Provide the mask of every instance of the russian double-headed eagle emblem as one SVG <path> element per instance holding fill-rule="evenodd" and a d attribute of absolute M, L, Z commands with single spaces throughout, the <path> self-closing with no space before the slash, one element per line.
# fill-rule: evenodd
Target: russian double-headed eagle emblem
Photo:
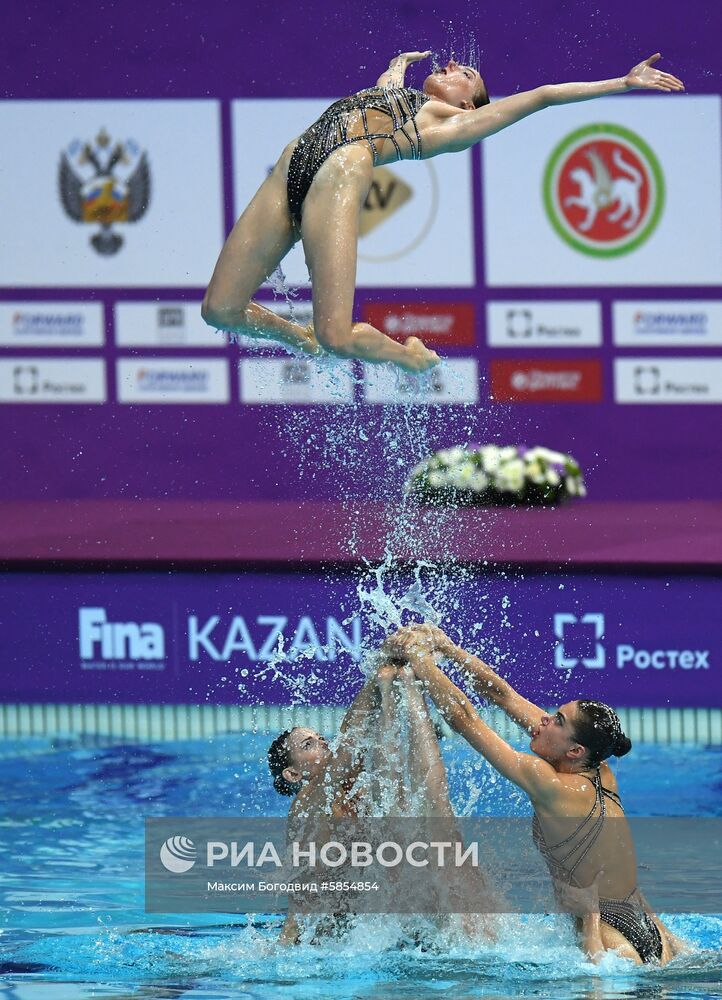
<path fill-rule="evenodd" d="M 112 143 L 110 136 L 103 127 L 92 143 L 75 140 L 61 155 L 58 178 L 60 198 L 66 214 L 77 223 L 100 224 L 100 231 L 90 238 L 90 242 L 97 252 L 105 256 L 117 253 L 123 244 L 123 237 L 111 229 L 115 223 L 134 223 L 144 216 L 150 203 L 151 179 L 147 154 L 132 140 Z"/>

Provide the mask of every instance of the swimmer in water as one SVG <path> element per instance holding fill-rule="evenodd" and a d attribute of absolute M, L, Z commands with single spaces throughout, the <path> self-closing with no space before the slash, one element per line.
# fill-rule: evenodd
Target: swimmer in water
<path fill-rule="evenodd" d="M 449 796 L 446 770 L 440 753 L 437 735 L 412 669 L 391 657 L 380 664 L 373 677 L 362 688 L 343 719 L 336 748 L 332 750 L 325 738 L 311 728 L 297 727 L 279 734 L 269 748 L 268 759 L 275 789 L 282 795 L 295 796 L 288 817 L 289 840 L 325 842 L 331 838 L 331 828 L 324 820 L 378 816 L 409 816 L 453 820 L 454 816 Z M 493 938 L 493 928 L 482 915 L 464 914 L 461 928 L 471 938 Z M 285 945 L 299 942 L 301 931 L 295 912 L 290 908 L 279 939 Z M 347 913 L 333 914 L 321 934 L 334 933 L 334 922 L 342 931 Z M 403 731 L 410 748 L 406 768 L 401 768 Z M 484 877 L 479 872 L 475 890 L 490 896 Z M 399 699 L 403 695 L 408 710 L 401 723 Z M 446 874 L 447 889 L 455 890 Z M 306 837 L 309 826 L 313 833 Z"/>
<path fill-rule="evenodd" d="M 392 362 L 408 372 L 422 372 L 439 363 L 439 357 L 414 336 L 401 345 L 367 323 L 352 322 L 360 216 L 372 182 L 373 168 L 404 159 L 424 159 L 464 150 L 536 112 L 555 106 L 636 90 L 683 91 L 682 81 L 655 68 L 659 53 L 639 63 L 624 76 L 602 81 L 545 85 L 489 103 L 486 85 L 477 69 L 451 61 L 425 78 L 422 92 L 405 86 L 406 67 L 431 55 L 428 51 L 403 53 L 394 58 L 374 86 L 332 104 L 312 126 L 286 146 L 277 163 L 231 231 L 222 250 L 203 301 L 202 316 L 211 327 L 261 339 L 269 339 L 312 355 L 325 352 L 344 358 L 357 358 L 374 363 Z M 250 299 L 300 238 L 312 281 L 313 325 L 303 329 Z"/>
<path fill-rule="evenodd" d="M 686 948 L 651 911 L 638 887 L 635 849 L 612 771 L 605 762 L 608 757 L 626 755 L 632 747 L 614 710 L 600 702 L 576 700 L 549 714 L 520 695 L 481 660 L 457 646 L 437 626 L 425 625 L 405 628 L 385 642 L 383 649 L 390 656 L 406 656 L 418 678 L 426 682 L 428 693 L 451 726 L 500 773 L 528 794 L 534 809 L 533 836 L 555 882 L 561 904 L 579 917 L 578 927 L 586 953 L 595 960 L 611 950 L 637 963 L 665 964 Z M 437 656 L 453 662 L 468 679 L 479 696 L 496 704 L 531 735 L 530 754 L 518 752 L 486 725 L 468 698 L 438 669 Z"/>

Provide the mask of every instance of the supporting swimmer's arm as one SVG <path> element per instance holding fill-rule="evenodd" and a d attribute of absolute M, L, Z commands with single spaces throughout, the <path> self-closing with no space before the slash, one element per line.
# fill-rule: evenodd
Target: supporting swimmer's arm
<path fill-rule="evenodd" d="M 379 692 L 376 677 L 368 679 L 357 695 L 343 718 L 340 728 L 340 739 L 332 756 L 322 772 L 321 785 L 337 788 L 340 783 L 357 774 L 363 765 L 359 737 L 370 712 L 377 708 L 379 703 Z"/>
<path fill-rule="evenodd" d="M 539 724 L 544 713 L 541 708 L 523 697 L 505 680 L 496 673 L 493 668 L 478 657 L 456 645 L 446 637 L 442 630 L 436 629 L 438 640 L 442 644 L 436 646 L 441 655 L 455 663 L 470 682 L 475 692 L 482 698 L 493 702 L 522 727 L 528 730 Z"/>
<path fill-rule="evenodd" d="M 375 677 L 367 680 L 354 699 L 341 722 L 340 733 L 343 734 L 363 721 L 370 710 L 375 707 L 377 700 L 377 687 Z"/>
<path fill-rule="evenodd" d="M 448 134 L 447 149 L 455 151 L 467 148 L 477 142 L 502 130 L 536 112 L 549 107 L 589 100 L 600 97 L 619 94 L 635 89 L 656 90 L 668 92 L 684 90 L 684 85 L 676 77 L 653 69 L 653 65 L 661 56 L 657 53 L 635 66 L 626 76 L 602 81 L 582 82 L 547 85 L 501 99 L 476 110 L 466 111 L 447 119 L 441 130 Z"/>
<path fill-rule="evenodd" d="M 320 776 L 320 785 L 337 788 L 339 784 L 360 770 L 362 764 L 360 752 L 359 734 L 363 731 L 362 727 L 368 715 L 378 705 L 378 690 L 375 677 L 366 681 L 347 711 L 340 726 L 340 737 L 336 748 Z"/>
<path fill-rule="evenodd" d="M 539 724 L 544 713 L 541 708 L 523 697 L 505 680 L 498 675 L 491 667 L 478 657 L 456 645 L 441 629 L 436 626 L 425 624 L 401 630 L 397 635 L 409 635 L 413 633 L 427 637 L 435 649 L 442 657 L 451 661 L 460 669 L 479 697 L 492 702 L 499 707 L 514 721 L 528 731 Z"/>
<path fill-rule="evenodd" d="M 483 722 L 469 700 L 437 666 L 433 656 L 427 649 L 409 642 L 407 646 L 409 661 L 417 677 L 425 682 L 430 696 L 450 726 L 490 762 L 497 771 L 527 792 L 533 800 L 544 799 L 551 789 L 552 781 L 558 781 L 555 770 L 547 763 L 536 757 L 516 751 Z"/>
<path fill-rule="evenodd" d="M 402 53 L 392 59 L 390 63 L 387 71 L 380 76 L 376 84 L 378 87 L 393 88 L 400 88 L 404 87 L 405 75 L 406 69 L 409 64 L 420 61 L 430 56 L 432 51 L 428 50 L 423 52 L 412 52 Z"/>

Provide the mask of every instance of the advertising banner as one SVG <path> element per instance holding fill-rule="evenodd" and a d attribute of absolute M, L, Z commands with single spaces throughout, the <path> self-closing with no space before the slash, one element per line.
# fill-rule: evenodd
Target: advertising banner
<path fill-rule="evenodd" d="M 696 358 L 640 357 L 640 358 L 615 358 L 615 400 L 620 403 L 653 404 L 699 404 L 722 403 L 722 358 Z"/>
<path fill-rule="evenodd" d="M 583 347 L 600 347 L 602 343 L 601 309 L 598 302 L 517 301 L 487 302 L 487 343 L 493 347 L 524 348 L 528 346 L 556 348 Z"/>
<path fill-rule="evenodd" d="M 44 302 L 0 302 L 0 346 L 9 348 L 48 347 L 56 348 L 75 347 L 101 347 L 105 342 L 105 327 L 103 303 L 42 301 Z"/>
<path fill-rule="evenodd" d="M 364 365 L 365 379 L 364 394 L 367 402 L 377 404 L 398 404 L 412 401 L 417 404 L 471 404 L 479 401 L 479 380 L 476 358 L 457 358 L 446 362 L 443 367 L 434 368 L 421 379 L 414 375 L 405 373 L 380 365 Z"/>
<path fill-rule="evenodd" d="M 580 360 L 518 359 L 513 361 L 507 360 L 494 360 L 490 364 L 492 398 L 500 402 L 600 402 L 603 397 L 603 379 L 601 363 L 597 360 Z"/>
<path fill-rule="evenodd" d="M 352 363 L 329 359 L 322 363 L 287 357 L 282 359 L 270 358 L 255 358 L 243 359 L 239 364 L 240 380 L 240 398 L 242 403 L 261 404 L 265 403 L 286 404 L 348 404 L 354 401 L 354 380 Z"/>
<path fill-rule="evenodd" d="M 722 283 L 722 189 L 720 185 L 720 96 L 691 95 L 679 100 L 665 96 L 627 95 L 555 108 L 530 117 L 483 143 L 484 234 L 487 283 L 492 286 L 712 285 Z"/>
<path fill-rule="evenodd" d="M 121 358 L 117 363 L 118 401 L 122 403 L 148 403 L 155 404 L 192 403 L 196 404 L 211 403 L 227 403 L 229 399 L 229 373 L 227 361 L 222 359 L 190 358 L 173 357 L 166 359 L 145 358 L 141 359 Z"/>
<path fill-rule="evenodd" d="M 651 347 L 670 347 L 701 348 L 722 346 L 722 301 L 706 300 L 677 301 L 673 300 L 651 301 L 617 301 L 613 303 L 613 338 L 615 346 L 636 348 Z"/>
<path fill-rule="evenodd" d="M 362 682 L 364 658 L 377 649 L 387 633 L 354 574 L 324 575 L 310 571 L 281 573 L 13 574 L 0 578 L 0 633 L 3 637 L 3 699 L 8 702 L 341 705 L 349 703 Z M 575 574 L 489 576 L 452 573 L 426 607 L 437 606 L 444 630 L 493 665 L 526 696 L 546 706 L 582 697 L 598 698 L 617 706 L 717 706 L 722 688 L 722 583 L 716 578 L 678 575 L 670 579 L 612 575 L 601 578 Z"/>
<path fill-rule="evenodd" d="M 227 346 L 227 337 L 225 333 L 213 330 L 201 318 L 201 302 L 164 301 L 160 302 L 118 302 L 115 307 L 115 342 L 118 347 L 166 348 L 185 347 L 222 348 Z"/>
<path fill-rule="evenodd" d="M 223 237 L 220 119 L 218 102 L 169 100 L 82 101 L 0 101 L 0 128 L 5 136 L 23 135 L 22 156 L 11 141 L 0 147 L 0 213 L 5 231 L 14 235 L 0 243 L 1 286 L 205 286 Z"/>
<path fill-rule="evenodd" d="M 23 404 L 103 404 L 107 398 L 105 361 L 97 359 L 77 358 L 70 359 L 33 356 L 0 359 L 0 402 Z"/>

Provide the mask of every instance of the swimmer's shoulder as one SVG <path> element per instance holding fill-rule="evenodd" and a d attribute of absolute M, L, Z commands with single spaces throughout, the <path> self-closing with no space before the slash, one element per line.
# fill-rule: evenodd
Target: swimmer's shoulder
<path fill-rule="evenodd" d="M 417 122 L 424 120 L 442 121 L 465 113 L 464 111 L 445 102 L 433 97 L 426 101 L 417 113 L 416 118 Z"/>
<path fill-rule="evenodd" d="M 600 775 L 602 786 L 606 789 L 615 793 L 618 793 L 618 786 L 616 777 L 610 766 L 605 761 L 600 764 Z"/>

